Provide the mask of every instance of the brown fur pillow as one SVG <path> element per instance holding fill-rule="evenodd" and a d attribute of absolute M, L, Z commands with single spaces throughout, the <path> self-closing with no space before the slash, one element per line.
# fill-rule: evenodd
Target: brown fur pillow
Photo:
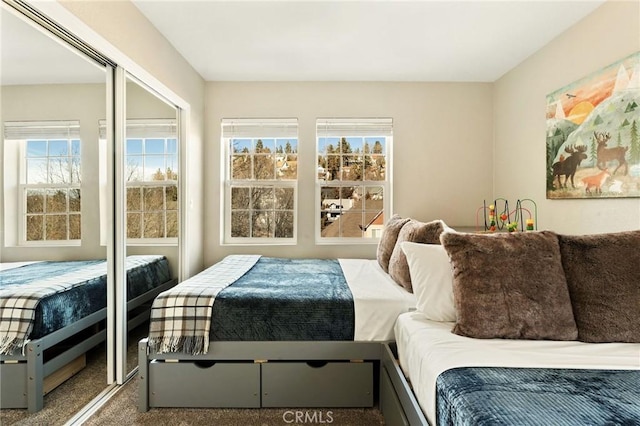
<path fill-rule="evenodd" d="M 377 260 L 379 264 L 385 272 L 388 272 L 389 266 L 389 261 L 397 241 L 398 235 L 401 229 L 411 218 L 402 218 L 399 214 L 394 214 L 385 225 L 380 241 L 377 248 Z"/>
<path fill-rule="evenodd" d="M 577 236 L 559 235 L 562 262 L 566 276 L 578 330 L 578 339 L 585 342 L 630 342 L 640 343 L 640 230 L 627 232 Z"/>
<path fill-rule="evenodd" d="M 415 243 L 440 244 L 439 236 L 444 230 L 444 224 L 441 220 L 437 220 L 426 223 L 411 219 L 401 228 L 394 248 L 389 261 L 389 274 L 395 282 L 402 286 L 412 293 L 412 287 L 408 263 L 400 243 L 404 241 L 417 242 Z"/>
<path fill-rule="evenodd" d="M 488 338 L 576 340 L 577 330 L 573 315 L 569 293 L 560 257 L 558 238 L 554 233 L 547 231 L 507 234 L 468 234 L 444 233 L 440 239 L 452 262 L 454 302 L 457 312 L 457 321 L 452 331 L 456 334 L 478 338 Z"/>

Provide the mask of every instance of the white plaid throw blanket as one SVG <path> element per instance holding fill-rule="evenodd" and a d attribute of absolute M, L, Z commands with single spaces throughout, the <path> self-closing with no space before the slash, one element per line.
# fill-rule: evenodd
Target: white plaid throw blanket
<path fill-rule="evenodd" d="M 36 280 L 30 283 L 22 285 L 8 286 L 0 291 L 0 355 L 12 354 L 16 349 L 21 348 L 28 342 L 28 337 L 34 325 L 36 308 L 41 299 L 56 293 L 65 291 L 86 281 L 107 274 L 106 262 L 101 262 L 69 273 Z"/>
<path fill-rule="evenodd" d="M 0 355 L 12 355 L 17 348 L 23 348 L 28 341 L 28 337 L 34 325 L 36 308 L 41 300 L 48 296 L 71 289 L 88 281 L 107 274 L 106 260 L 71 272 L 36 280 L 27 284 L 15 285 L 9 285 L 0 290 Z M 150 256 L 141 255 L 127 257 L 125 267 L 129 270 L 148 263 Z"/>
<path fill-rule="evenodd" d="M 197 275 L 158 295 L 151 308 L 150 329 L 148 344 L 151 349 L 158 353 L 182 352 L 195 355 L 204 353 L 208 351 L 212 311 L 215 298 L 219 292 L 237 280 L 253 267 L 261 255 L 230 255 Z"/>

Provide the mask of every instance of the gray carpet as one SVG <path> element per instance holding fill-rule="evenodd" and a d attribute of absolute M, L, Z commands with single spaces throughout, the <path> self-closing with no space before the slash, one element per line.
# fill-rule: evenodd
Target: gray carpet
<path fill-rule="evenodd" d="M 337 409 L 285 409 L 178 409 L 170 408 L 152 409 L 145 413 L 137 412 L 138 381 L 136 376 L 117 393 L 104 407 L 85 423 L 85 425 L 113 425 L 117 424 L 126 425 L 209 425 L 232 426 L 267 426 L 301 424 L 329 424 L 341 426 L 367 426 L 384 425 L 384 420 L 381 413 L 377 408 Z M 295 422 L 296 416 L 302 421 Z"/>

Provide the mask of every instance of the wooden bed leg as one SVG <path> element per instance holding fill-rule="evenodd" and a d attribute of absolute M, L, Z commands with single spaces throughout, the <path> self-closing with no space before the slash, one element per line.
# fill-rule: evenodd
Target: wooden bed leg
<path fill-rule="evenodd" d="M 149 410 L 148 395 L 149 380 L 148 376 L 149 368 L 149 363 L 147 350 L 148 346 L 147 343 L 148 339 L 146 338 L 140 341 L 138 345 L 138 361 L 139 365 L 138 376 L 139 385 L 138 398 L 139 398 L 138 405 L 138 412 L 146 412 Z"/>
<path fill-rule="evenodd" d="M 40 343 L 27 342 L 25 349 L 27 358 L 27 400 L 28 412 L 33 413 L 40 411 L 43 407 L 43 382 L 44 380 L 43 355 Z"/>

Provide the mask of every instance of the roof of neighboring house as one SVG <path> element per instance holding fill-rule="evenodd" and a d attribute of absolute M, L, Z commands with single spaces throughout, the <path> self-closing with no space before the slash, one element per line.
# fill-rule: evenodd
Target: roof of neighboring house
<path fill-rule="evenodd" d="M 321 235 L 323 237 L 340 237 L 339 232 L 341 224 L 344 230 L 342 237 L 361 237 L 362 233 L 358 225 L 366 226 L 383 208 L 383 200 L 372 200 L 368 199 L 366 203 L 367 212 L 365 212 L 365 223 L 361 223 L 361 215 L 340 215 L 337 219 L 322 230 Z M 353 209 L 355 211 L 362 209 L 362 200 L 354 200 Z M 375 223 L 379 222 L 384 223 L 384 216 L 382 213 L 374 222 Z"/>

